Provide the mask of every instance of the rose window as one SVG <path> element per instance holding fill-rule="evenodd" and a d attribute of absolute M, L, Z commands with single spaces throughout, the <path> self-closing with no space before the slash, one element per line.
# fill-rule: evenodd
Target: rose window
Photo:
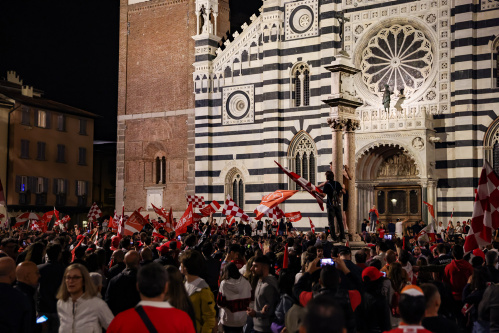
<path fill-rule="evenodd" d="M 409 25 L 394 25 L 390 27 L 382 29 L 373 37 L 369 41 L 361 56 L 361 60 L 362 80 L 370 92 L 381 98 L 386 83 L 390 90 L 398 94 L 401 89 L 404 89 L 404 95 L 408 98 L 423 85 L 430 75 L 433 63 L 433 55 L 430 42 L 423 32 Z"/>

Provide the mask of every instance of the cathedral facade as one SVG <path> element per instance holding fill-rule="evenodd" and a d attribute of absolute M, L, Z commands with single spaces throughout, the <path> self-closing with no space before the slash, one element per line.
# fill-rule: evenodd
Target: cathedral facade
<path fill-rule="evenodd" d="M 193 75 L 195 99 L 195 192 L 208 200 L 224 201 L 228 194 L 247 212 L 252 212 L 263 196 L 278 189 L 298 189 L 277 167 L 275 161 L 316 184 L 325 180 L 324 173 L 339 155 L 332 139 L 331 108 L 326 102 L 330 100 L 337 84 L 329 66 L 340 58 L 348 60 L 359 73 L 340 77 L 343 93 L 360 102 L 355 111 L 356 126 L 344 131 L 343 138 L 354 133 L 355 143 L 342 150 L 355 149 L 343 162 L 355 182 L 349 184 L 349 213 L 356 218 L 350 226 L 356 229 L 371 207 L 376 204 L 382 220 L 401 218 L 428 220 L 425 201 L 434 205 L 438 220 L 448 220 L 451 215 L 459 220 L 472 218 L 474 195 L 484 158 L 493 164 L 497 144 L 496 119 L 499 112 L 499 89 L 497 81 L 499 34 L 499 2 L 486 0 L 473 1 L 463 0 L 386 1 L 382 0 L 264 0 L 261 10 L 220 46 L 220 37 L 213 33 L 217 23 L 211 17 L 219 11 L 217 0 L 196 0 L 195 68 Z M 319 226 L 325 226 L 328 220 L 309 193 L 300 191 L 281 206 L 285 212 L 300 211 L 305 218 L 297 226 L 308 226 L 308 216 Z"/>
<path fill-rule="evenodd" d="M 153 203 L 169 207 L 173 201 L 177 217 L 185 208 L 184 194 L 193 194 L 222 203 L 229 194 L 247 213 L 252 213 L 264 195 L 279 189 L 299 189 L 278 168 L 275 161 L 316 184 L 323 182 L 331 164 L 346 165 L 345 176 L 335 176 L 348 187 L 350 227 L 356 229 L 371 207 L 376 204 L 382 220 L 401 218 L 429 219 L 423 202 L 433 203 L 438 220 L 464 220 L 472 217 L 474 194 L 484 159 L 499 169 L 499 123 L 496 119 L 499 112 L 498 57 L 499 37 L 499 2 L 494 0 L 423 0 L 419 1 L 353 0 L 264 0 L 261 9 L 230 36 L 224 36 L 229 24 L 228 0 L 122 0 L 120 36 L 120 84 L 119 88 L 117 206 L 124 202 L 127 210 Z M 320 228 L 327 224 L 326 215 L 307 192 L 300 191 L 280 206 L 286 212 L 301 211 L 304 218 L 295 224 L 299 227 L 309 227 L 308 217 Z M 330 120 L 333 112 L 330 103 L 339 83 L 344 96 L 357 102 L 352 109 L 355 126 L 342 128 L 344 146 L 337 146 L 334 137 L 338 130 Z M 338 82 L 331 66 L 342 58 L 359 73 L 343 75 Z"/>

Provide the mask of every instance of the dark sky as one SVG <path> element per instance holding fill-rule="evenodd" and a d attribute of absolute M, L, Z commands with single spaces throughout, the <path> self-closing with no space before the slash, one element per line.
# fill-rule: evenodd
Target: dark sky
<path fill-rule="evenodd" d="M 45 92 L 45 97 L 101 115 L 104 117 L 96 121 L 95 132 L 95 139 L 115 141 L 116 137 L 116 119 L 118 66 L 119 0 L 38 0 L 34 1 L 20 0 L 0 0 L 0 78 L 5 78 L 7 70 L 15 70 L 27 85 L 31 85 Z M 231 0 L 231 21 L 233 29 L 238 27 L 261 7 L 262 0 Z"/>

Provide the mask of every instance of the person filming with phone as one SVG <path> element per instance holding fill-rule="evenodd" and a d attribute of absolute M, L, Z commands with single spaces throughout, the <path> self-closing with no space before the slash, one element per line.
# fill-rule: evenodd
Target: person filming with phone
<path fill-rule="evenodd" d="M 327 258 L 321 259 L 317 258 L 309 264 L 305 272 L 295 285 L 293 289 L 294 296 L 298 299 L 301 305 L 305 307 L 310 300 L 321 295 L 327 296 L 333 299 L 342 309 L 345 315 L 345 319 L 346 327 L 348 332 L 356 332 L 356 326 L 354 312 L 362 299 L 358 290 L 353 290 L 349 291 L 341 287 L 341 281 L 340 272 L 344 273 L 345 279 L 351 279 L 354 285 L 360 288 L 361 282 L 348 268 L 340 257 L 332 258 Z"/>

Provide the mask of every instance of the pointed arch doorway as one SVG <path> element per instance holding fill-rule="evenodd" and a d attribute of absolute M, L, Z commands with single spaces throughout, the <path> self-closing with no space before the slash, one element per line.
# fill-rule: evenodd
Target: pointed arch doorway
<path fill-rule="evenodd" d="M 405 148 L 395 144 L 383 144 L 368 148 L 358 157 L 356 169 L 356 183 L 358 191 L 358 212 L 360 220 L 367 218 L 369 209 L 376 204 L 382 222 L 394 221 L 407 218 L 412 222 L 416 222 L 422 218 L 422 202 L 425 198 L 425 189 L 422 185 L 420 166 L 407 152 Z"/>

